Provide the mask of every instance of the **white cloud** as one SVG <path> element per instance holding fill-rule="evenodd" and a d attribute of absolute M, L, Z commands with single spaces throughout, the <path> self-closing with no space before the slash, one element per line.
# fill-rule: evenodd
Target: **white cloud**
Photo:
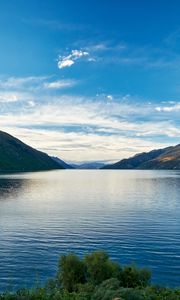
<path fill-rule="evenodd" d="M 54 77 L 56 76 L 37 76 L 32 77 L 6 77 L 0 78 L 0 103 L 5 102 L 26 101 L 30 101 L 34 100 L 34 96 L 40 95 L 41 96 L 44 89 L 49 90 L 56 90 L 61 89 L 70 88 L 76 85 L 79 81 L 72 79 L 58 79 Z"/>
<path fill-rule="evenodd" d="M 39 83 L 49 78 L 46 76 L 30 76 L 28 77 L 15 77 L 1 78 L 0 81 L 0 88 L 7 89 L 17 88 L 21 88 L 26 85 L 28 84 Z"/>
<path fill-rule="evenodd" d="M 29 103 L 30 107 L 24 106 L 15 113 L 9 111 L 5 113 L 0 113 L 0 125 L 1 129 L 11 133 L 34 147 L 53 155 L 57 155 L 67 160 L 86 160 L 113 159 L 117 160 L 134 154 L 143 151 L 148 151 L 154 148 L 160 148 L 172 144 L 167 140 L 172 138 L 177 140 L 180 136 L 180 130 L 172 121 L 168 121 L 161 118 L 153 120 L 154 105 L 141 104 L 141 111 L 137 102 L 132 104 L 132 100 L 128 103 L 124 103 L 123 98 L 111 102 L 107 102 L 105 97 L 95 101 L 89 98 L 70 96 L 44 96 L 44 103 Z M 158 136 L 166 137 L 166 142 L 156 142 Z M 133 120 L 134 115 L 142 120 L 140 121 Z M 148 120 L 151 115 L 151 121 Z"/>
<path fill-rule="evenodd" d="M 72 54 L 71 54 L 74 59 L 81 58 L 81 57 L 89 55 L 90 54 L 86 51 L 78 50 L 72 50 Z"/>
<path fill-rule="evenodd" d="M 46 82 L 44 83 L 44 87 L 47 89 L 59 89 L 68 88 L 72 87 L 77 84 L 77 81 L 73 80 L 59 80 L 51 82 Z"/>
<path fill-rule="evenodd" d="M 19 95 L 15 93 L 7 92 L 1 92 L 0 95 L 0 102 L 3 102 L 1 103 L 6 102 L 4 103 L 11 102 L 15 102 L 19 100 Z"/>
<path fill-rule="evenodd" d="M 72 66 L 74 63 L 75 62 L 71 59 L 63 58 L 61 61 L 61 58 L 58 62 L 58 65 L 59 69 L 63 69 L 63 68 Z"/>
<path fill-rule="evenodd" d="M 2 88 L 0 94 L 0 129 L 15 135 L 32 146 L 53 155 L 57 155 L 67 160 L 93 160 L 112 159 L 117 160 L 134 154 L 138 152 L 150 150 L 154 148 L 164 147 L 169 144 L 177 143 L 180 136 L 180 130 L 178 123 L 179 102 L 160 102 L 159 105 L 143 101 L 128 95 L 116 97 L 110 94 L 99 94 L 98 97 L 91 98 L 79 96 L 63 95 L 61 89 L 75 85 L 78 81 L 71 79 L 60 79 L 53 80 L 53 77 L 42 77 L 38 79 L 27 77 L 23 80 L 23 78 L 11 78 L 5 78 L 6 88 Z M 75 53 L 75 55 L 82 58 L 82 54 Z M 167 142 L 156 142 L 159 139 Z M 165 118 L 162 112 L 166 112 Z"/>
<path fill-rule="evenodd" d="M 107 99 L 111 101 L 113 100 L 113 96 L 111 95 L 107 95 Z"/>
<path fill-rule="evenodd" d="M 111 41 L 105 40 L 107 41 L 102 41 L 98 43 L 90 43 L 90 44 L 86 46 L 87 51 L 88 51 L 94 54 L 100 53 L 104 53 L 109 51 L 112 52 L 119 52 L 119 53 L 127 49 L 127 45 L 123 42 L 119 43 L 116 44 Z"/>
<path fill-rule="evenodd" d="M 180 103 L 177 103 L 171 106 L 159 106 L 155 108 L 156 111 L 161 112 L 176 112 L 180 111 Z"/>
<path fill-rule="evenodd" d="M 34 107 L 36 105 L 35 102 L 31 100 L 32 101 L 28 101 L 28 103 L 30 107 Z"/>
<path fill-rule="evenodd" d="M 58 61 L 58 67 L 59 69 L 63 69 L 63 68 L 72 66 L 75 62 L 76 61 L 84 57 L 89 56 L 89 53 L 87 51 L 77 50 L 72 50 L 70 54 L 66 56 L 59 56 Z"/>

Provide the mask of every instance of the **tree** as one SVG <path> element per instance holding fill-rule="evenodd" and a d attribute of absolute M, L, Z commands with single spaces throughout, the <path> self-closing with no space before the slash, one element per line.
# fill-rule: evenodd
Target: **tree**
<path fill-rule="evenodd" d="M 86 255 L 84 261 L 86 267 L 87 273 L 87 280 L 93 283 L 94 284 L 99 284 L 105 280 L 111 278 L 115 277 L 116 278 L 118 277 L 121 269 L 119 265 L 111 261 L 107 253 L 103 251 L 95 251 L 94 253 Z"/>
<path fill-rule="evenodd" d="M 76 291 L 77 287 L 77 284 L 84 283 L 85 283 L 85 267 L 83 261 L 80 260 L 79 257 L 74 254 L 68 254 L 70 255 L 65 255 L 61 256 L 59 263 L 59 269 L 57 277 L 58 277 L 58 280 L 63 288 L 70 292 Z"/>
<path fill-rule="evenodd" d="M 149 270 L 145 269 L 139 269 L 135 266 L 134 265 L 130 266 L 125 266 L 121 274 L 121 284 L 123 287 L 134 288 L 140 286 L 140 287 L 144 287 L 148 285 L 151 278 L 151 273 Z"/>

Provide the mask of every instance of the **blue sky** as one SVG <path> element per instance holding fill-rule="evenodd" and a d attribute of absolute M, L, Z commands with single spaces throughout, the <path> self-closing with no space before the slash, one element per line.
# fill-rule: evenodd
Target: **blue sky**
<path fill-rule="evenodd" d="M 0 128 L 14 135 L 33 146 L 52 155 L 56 155 L 68 161 L 89 161 L 100 160 L 115 161 L 132 155 L 136 153 L 179 143 L 180 135 L 180 1 L 169 1 L 117 0 L 105 1 L 79 1 L 33 0 L 29 1 L 17 0 L 0 0 Z"/>

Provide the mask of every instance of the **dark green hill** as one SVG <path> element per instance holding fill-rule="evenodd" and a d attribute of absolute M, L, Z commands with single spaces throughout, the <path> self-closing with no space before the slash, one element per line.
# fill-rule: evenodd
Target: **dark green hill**
<path fill-rule="evenodd" d="M 141 153 L 127 159 L 124 159 L 114 164 L 108 165 L 103 168 L 104 169 L 175 169 L 179 170 L 180 168 L 180 143 L 179 145 L 151 151 L 146 153 Z"/>
<path fill-rule="evenodd" d="M 16 138 L 0 130 L 0 172 L 31 171 L 36 171 L 56 169 L 64 169 L 64 167 L 59 164 L 46 154 L 37 150 L 36 150 L 25 144 Z"/>

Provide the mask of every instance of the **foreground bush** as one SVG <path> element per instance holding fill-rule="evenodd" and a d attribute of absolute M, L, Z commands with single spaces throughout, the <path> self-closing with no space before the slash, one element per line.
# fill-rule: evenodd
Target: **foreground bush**
<path fill-rule="evenodd" d="M 77 287 L 77 284 L 84 283 L 86 282 L 85 273 L 85 266 L 83 262 L 77 256 L 73 254 L 70 254 L 66 256 L 65 255 L 61 256 L 59 263 L 59 271 L 57 275 L 58 281 L 59 283 L 64 289 L 69 291 L 70 292 L 76 291 Z"/>
<path fill-rule="evenodd" d="M 101 251 L 97 251 L 87 255 L 82 259 L 74 254 L 65 255 L 60 258 L 57 274 L 55 278 L 48 281 L 45 286 L 29 290 L 25 289 L 21 289 L 15 293 L 5 293 L 0 295 L 0 300 L 115 300 L 113 299 L 122 300 L 180 300 L 180 289 L 171 289 L 150 285 L 151 273 L 146 269 L 139 269 L 134 265 L 122 267 L 117 263 L 111 261 L 107 253 Z"/>

